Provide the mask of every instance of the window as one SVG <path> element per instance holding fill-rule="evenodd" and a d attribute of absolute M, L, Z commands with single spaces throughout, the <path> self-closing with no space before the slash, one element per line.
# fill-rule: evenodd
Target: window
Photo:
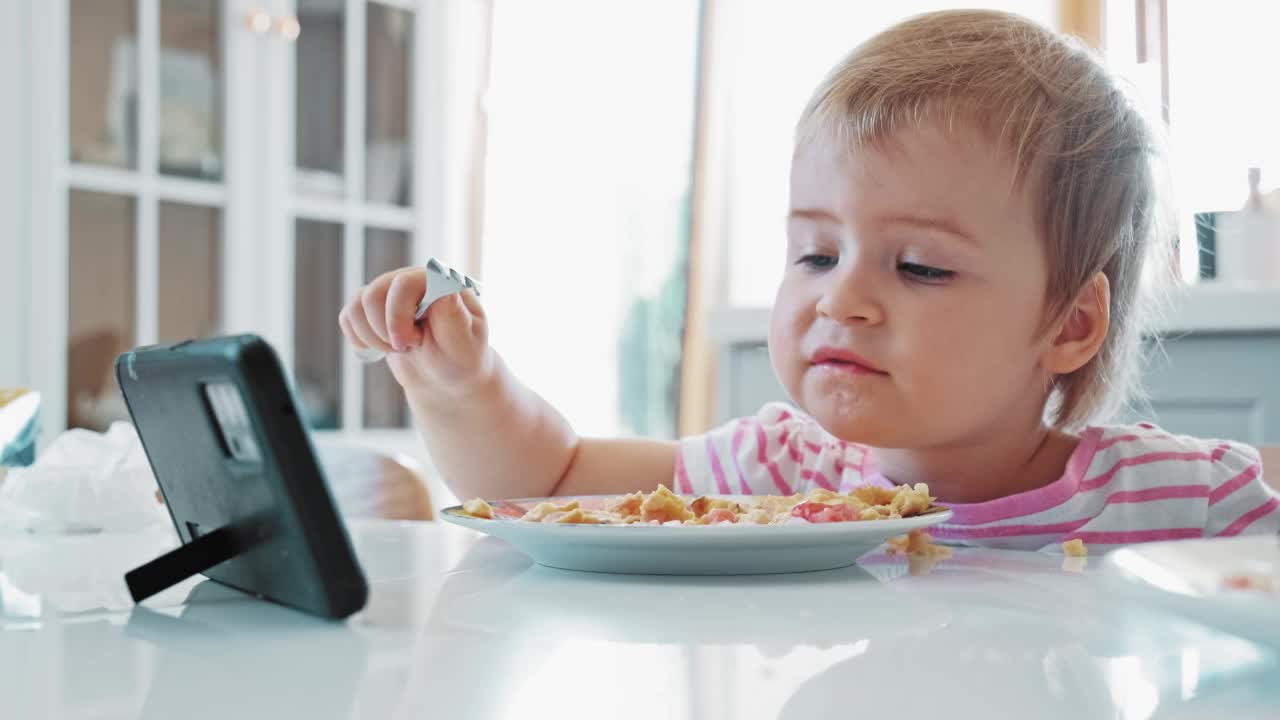
<path fill-rule="evenodd" d="M 684 308 L 684 253 L 686 249 L 694 119 L 698 2 L 602 3 L 592 0 L 539 1 L 499 0 L 494 7 L 482 269 L 492 343 L 519 377 L 558 408 L 582 434 L 639 433 L 669 437 L 675 433 L 676 386 Z"/>
<path fill-rule="evenodd" d="M 1280 64 L 1280 43 L 1275 42 L 1280 20 L 1280 8 L 1272 4 L 1233 0 L 1213 3 L 1171 3 L 1168 11 L 1169 117 L 1174 177 L 1179 183 L 1180 198 L 1189 212 L 1241 208 L 1247 195 L 1247 168 L 1261 168 L 1263 191 L 1280 187 L 1280 96 L 1272 73 Z"/>

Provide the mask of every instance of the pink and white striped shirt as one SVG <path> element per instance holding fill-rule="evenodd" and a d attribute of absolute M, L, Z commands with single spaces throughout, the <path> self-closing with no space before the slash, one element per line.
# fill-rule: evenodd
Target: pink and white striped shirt
<path fill-rule="evenodd" d="M 950 522 L 929 529 L 936 541 L 954 544 L 1029 550 L 1056 550 L 1063 541 L 1077 538 L 1101 549 L 1130 543 L 1181 538 L 1280 533 L 1280 495 L 1263 483 L 1261 462 L 1255 448 L 1239 443 L 1172 435 L 1148 424 L 1133 426 L 1092 426 L 1085 429 L 1060 479 L 1042 488 L 981 503 L 965 504 L 945 503 L 954 513 Z M 771 403 L 752 417 L 740 418 L 706 434 L 682 439 L 673 482 L 679 492 L 693 494 L 790 494 L 818 487 L 842 491 L 867 483 L 889 487 L 893 484 L 879 471 L 872 448 L 834 438 L 809 417 L 787 404 Z"/>

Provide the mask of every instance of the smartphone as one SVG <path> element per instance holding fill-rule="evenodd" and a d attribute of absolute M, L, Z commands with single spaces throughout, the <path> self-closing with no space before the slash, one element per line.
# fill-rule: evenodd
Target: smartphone
<path fill-rule="evenodd" d="M 274 350 L 258 335 L 238 335 L 143 347 L 121 354 L 115 362 L 116 378 L 184 549 L 202 537 L 217 532 L 213 539 L 233 538 L 235 547 L 219 556 L 228 558 L 200 571 L 210 579 L 252 595 L 323 617 L 341 619 L 365 607 L 368 586 L 332 497 L 291 386 Z M 199 558 L 184 558 L 178 550 L 178 566 L 196 569 Z M 202 550 L 216 544 L 211 540 L 196 546 Z"/>

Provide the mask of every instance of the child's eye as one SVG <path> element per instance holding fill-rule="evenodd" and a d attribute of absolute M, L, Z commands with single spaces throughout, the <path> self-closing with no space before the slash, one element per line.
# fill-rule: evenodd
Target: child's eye
<path fill-rule="evenodd" d="M 914 280 L 929 282 L 939 282 L 950 278 L 956 274 L 952 271 L 916 263 L 906 262 L 900 262 L 898 266 L 899 271 L 904 273 Z"/>
<path fill-rule="evenodd" d="M 817 254 L 808 254 L 803 256 L 797 261 L 797 265 L 805 266 L 811 269 L 826 269 L 835 266 L 838 262 L 838 256 Z"/>

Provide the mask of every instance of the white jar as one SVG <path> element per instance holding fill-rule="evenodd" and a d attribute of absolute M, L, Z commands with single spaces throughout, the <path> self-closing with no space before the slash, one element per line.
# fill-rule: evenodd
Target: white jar
<path fill-rule="evenodd" d="M 1224 284 L 1246 288 L 1269 287 L 1280 287 L 1280 217 L 1260 209 L 1249 209 L 1241 211 L 1219 214 L 1216 221 L 1216 279 Z"/>

